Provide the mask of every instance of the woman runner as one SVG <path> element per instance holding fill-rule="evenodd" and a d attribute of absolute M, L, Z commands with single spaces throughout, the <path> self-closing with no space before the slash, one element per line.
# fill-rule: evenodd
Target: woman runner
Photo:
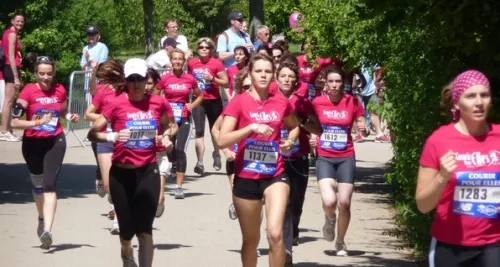
<path fill-rule="evenodd" d="M 103 111 L 112 107 L 114 99 L 123 91 L 125 86 L 123 65 L 120 61 L 111 59 L 104 62 L 100 65 L 95 76 L 100 82 L 96 85 L 96 93 L 85 114 L 86 119 L 94 122 L 99 118 Z M 114 208 L 109 192 L 109 172 L 112 164 L 111 159 L 113 152 L 113 142 L 101 142 L 96 144 L 96 150 L 98 163 L 104 188 L 108 194 L 108 200 L 111 205 L 111 210 L 108 214 L 110 219 L 114 220 L 110 230 L 111 234 L 119 234 L 119 228 L 118 221 L 115 215 Z M 101 131 L 105 133 L 112 131 L 109 125 Z M 92 83 L 90 87 L 94 87 Z"/>
<path fill-rule="evenodd" d="M 299 129 L 290 104 L 283 96 L 269 93 L 269 87 L 275 72 L 273 59 L 266 55 L 257 54 L 250 60 L 249 69 L 252 85 L 248 93 L 238 95 L 228 104 L 223 113 L 224 117 L 217 143 L 221 148 L 227 148 L 238 142 L 238 149 L 235 162 L 235 174 L 233 192 L 233 200 L 239 221 L 243 239 L 241 254 L 243 266 L 257 266 L 257 248 L 260 237 L 260 217 L 262 209 L 262 200 L 266 202 L 267 234 L 270 248 L 269 261 L 269 267 L 282 267 L 285 263 L 285 249 L 283 239 L 283 226 L 289 191 L 288 178 L 284 172 L 284 164 L 280 152 L 289 152 L 299 135 Z M 283 122 L 289 131 L 288 139 L 281 139 L 280 131 Z"/>
<path fill-rule="evenodd" d="M 337 219 L 336 210 L 339 209 L 337 239 L 335 245 L 337 256 L 347 256 L 348 252 L 344 240 L 350 220 L 350 206 L 353 190 L 355 170 L 355 154 L 351 132 L 351 127 L 355 121 L 357 128 L 365 137 L 369 135 L 369 130 L 366 126 L 363 107 L 357 98 L 344 92 L 345 75 L 342 69 L 335 67 L 330 67 L 326 73 L 325 95 L 315 98 L 312 104 L 324 131 L 319 138 L 313 134 L 311 138 L 311 145 L 317 148 L 316 172 L 325 216 L 325 223 L 323 227 L 323 237 L 330 242 L 335 241 L 335 227 Z"/>
<path fill-rule="evenodd" d="M 203 92 L 204 100 L 202 104 L 193 109 L 193 119 L 195 126 L 195 132 L 196 136 L 195 145 L 197 157 L 198 160 L 194 169 L 194 172 L 200 175 L 204 175 L 204 169 L 203 160 L 205 149 L 204 141 L 205 123 L 205 114 L 208 120 L 210 130 L 212 129 L 215 122 L 222 112 L 223 104 L 220 96 L 219 87 L 227 87 L 228 83 L 228 78 L 223 65 L 221 61 L 213 57 L 213 53 L 215 49 L 215 43 L 209 38 L 199 38 L 196 44 L 199 57 L 188 60 L 188 72 L 195 77 L 199 88 Z M 214 151 L 212 155 L 214 162 L 213 166 L 216 171 L 221 170 L 221 158 L 219 149 L 215 144 L 212 136 L 212 141 L 214 145 Z M 197 97 L 198 93 L 193 96 Z"/>
<path fill-rule="evenodd" d="M 66 89 L 60 84 L 53 84 L 55 73 L 55 64 L 50 58 L 43 56 L 38 58 L 35 67 L 36 83 L 28 84 L 24 87 L 12 109 L 12 128 L 24 129 L 24 134 L 22 142 L 22 153 L 28 167 L 33 187 L 32 192 L 38 212 L 38 222 L 37 233 L 43 249 L 49 249 L 53 241 L 51 232 L 57 205 L 56 185 L 66 150 L 66 141 L 60 119 L 64 118 L 70 122 L 79 122 L 79 115 L 69 113 L 67 109 L 67 98 Z M 22 119 L 25 114 L 27 119 Z"/>
<path fill-rule="evenodd" d="M 500 237 L 499 202 L 498 196 L 500 175 L 500 125 L 487 122 L 487 118 L 492 105 L 491 89 L 488 79 L 480 71 L 470 70 L 462 73 L 456 77 L 451 85 L 445 87 L 442 92 L 441 106 L 452 115 L 452 123 L 442 126 L 431 134 L 426 141 L 421 155 L 415 196 L 418 209 L 423 213 L 427 213 L 435 209 L 434 219 L 431 229 L 432 238 L 429 256 L 429 267 L 493 267 L 500 266 Z"/>
<path fill-rule="evenodd" d="M 152 267 L 153 251 L 152 226 L 157 208 L 160 188 L 160 177 L 156 160 L 156 143 L 158 126 L 165 130 L 160 140 L 167 150 L 173 147 L 171 140 L 178 130 L 174 118 L 167 115 L 172 109 L 158 96 L 145 94 L 147 71 L 146 61 L 139 59 L 129 59 L 125 64 L 124 69 L 126 84 L 126 92 L 121 94 L 115 99 L 111 108 L 104 110 L 100 117 L 96 120 L 88 135 L 89 140 L 101 142 L 114 142 L 114 150 L 110 172 L 110 191 L 114 204 L 120 229 L 121 255 L 124 267 L 136 267 L 131 241 L 134 235 L 138 236 L 139 246 L 139 267 Z M 103 133 L 102 129 L 106 127 L 110 121 L 112 132 Z"/>
<path fill-rule="evenodd" d="M 191 130 L 191 114 L 195 108 L 204 102 L 204 94 L 201 92 L 195 79 L 192 75 L 184 72 L 183 68 L 185 61 L 185 55 L 183 51 L 179 49 L 175 49 L 170 53 L 170 58 L 173 71 L 163 76 L 158 86 L 159 89 L 163 90 L 165 99 L 168 101 L 173 110 L 176 122 L 179 127 L 179 132 L 175 138 L 171 141 L 174 143 L 174 150 L 168 154 L 170 162 L 175 162 L 174 166 L 171 170 L 176 170 L 176 187 L 174 195 L 176 199 L 184 199 L 185 195 L 182 187 L 187 166 L 187 159 L 186 154 L 189 141 L 189 137 Z M 197 95 L 196 99 L 190 104 L 190 94 Z"/>
<path fill-rule="evenodd" d="M 304 97 L 300 96 L 295 93 L 298 85 L 298 69 L 297 65 L 285 61 L 280 64 L 277 71 L 277 80 L 279 91 L 284 97 L 288 99 L 300 123 L 300 132 L 299 136 L 290 152 L 282 154 L 285 164 L 285 170 L 289 177 L 290 185 L 290 193 L 288 210 L 284 228 L 285 240 L 285 246 L 287 250 L 287 258 L 286 267 L 292 266 L 292 244 L 298 246 L 299 224 L 305 197 L 309 176 L 309 169 L 308 154 L 310 149 L 308 133 L 313 133 L 320 136 L 322 130 L 317 117 L 310 102 Z M 284 139 L 288 138 L 288 129 L 282 124 L 281 133 L 281 138 Z"/>

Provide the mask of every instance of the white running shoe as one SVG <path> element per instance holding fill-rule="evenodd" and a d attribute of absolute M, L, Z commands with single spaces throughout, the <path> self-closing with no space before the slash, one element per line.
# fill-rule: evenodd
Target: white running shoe
<path fill-rule="evenodd" d="M 103 184 L 99 184 L 99 182 L 100 181 L 96 180 L 96 193 L 97 193 L 99 197 L 104 198 L 106 195 L 106 189 L 105 191 L 104 186 Z"/>
<path fill-rule="evenodd" d="M 43 232 L 40 236 L 40 242 L 42 243 L 40 247 L 43 249 L 49 249 L 53 242 L 51 233 L 47 231 L 43 231 Z"/>
<path fill-rule="evenodd" d="M 326 215 L 325 216 L 325 222 L 322 230 L 323 232 L 323 237 L 324 237 L 326 241 L 331 242 L 335 240 L 335 233 L 336 219 L 332 222 L 331 223 Z"/>
<path fill-rule="evenodd" d="M 0 132 L 0 141 L 14 142 L 18 142 L 22 140 L 18 137 L 7 131 L 8 132 Z"/>
<path fill-rule="evenodd" d="M 257 257 L 261 257 L 261 254 L 258 248 L 257 250 Z"/>
<path fill-rule="evenodd" d="M 234 203 L 232 203 L 229 207 L 228 211 L 229 217 L 232 220 L 236 220 L 238 218 L 234 205 Z"/>
<path fill-rule="evenodd" d="M 118 222 L 116 221 L 114 221 L 112 225 L 112 229 L 111 227 L 110 232 L 112 235 L 119 235 L 120 232 Z"/>
<path fill-rule="evenodd" d="M 344 241 L 340 240 L 337 240 L 335 244 L 336 251 L 336 255 L 339 256 L 348 256 L 348 252 L 347 247 Z"/>
<path fill-rule="evenodd" d="M 182 187 L 178 187 L 175 189 L 174 198 L 177 199 L 184 199 L 185 195 L 184 194 L 183 189 Z"/>
<path fill-rule="evenodd" d="M 138 266 L 135 261 L 133 253 L 133 248 L 131 248 L 131 257 L 129 258 L 125 258 L 123 254 L 121 256 L 123 263 L 123 267 L 138 267 Z"/>

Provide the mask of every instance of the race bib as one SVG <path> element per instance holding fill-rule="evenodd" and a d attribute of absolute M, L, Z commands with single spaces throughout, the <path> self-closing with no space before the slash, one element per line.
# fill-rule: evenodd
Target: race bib
<path fill-rule="evenodd" d="M 154 120 L 134 120 L 130 121 L 126 121 L 126 128 L 130 130 L 131 133 L 129 138 L 125 145 L 127 148 L 136 149 L 152 149 L 155 145 L 155 139 L 158 127 L 157 126 L 157 122 Z"/>
<path fill-rule="evenodd" d="M 308 83 L 307 82 L 308 92 L 308 98 L 310 101 L 313 100 L 316 96 L 316 88 L 314 84 Z"/>
<path fill-rule="evenodd" d="M 322 125 L 323 132 L 320 138 L 320 144 L 321 148 L 325 149 L 334 150 L 344 150 L 347 148 L 348 132 L 348 127 L 334 126 L 330 126 Z"/>
<path fill-rule="evenodd" d="M 180 123 L 182 119 L 182 113 L 184 104 L 182 103 L 170 102 L 170 104 L 172 108 L 174 115 L 174 116 L 176 123 Z"/>
<path fill-rule="evenodd" d="M 473 217 L 493 219 L 498 217 L 497 207 L 500 207 L 500 172 L 456 172 L 457 182 L 454 193 L 453 208 L 453 213 Z"/>
<path fill-rule="evenodd" d="M 251 139 L 250 138 L 246 140 L 244 153 L 243 168 L 244 171 L 262 174 L 270 175 L 274 174 L 277 170 L 277 160 L 279 148 L 277 141 L 266 141 Z"/>
<path fill-rule="evenodd" d="M 196 78 L 198 85 L 198 86 L 201 91 L 210 90 L 212 89 L 212 83 L 211 81 L 207 81 L 204 77 L 204 73 L 200 73 L 194 72 L 194 77 Z"/>
<path fill-rule="evenodd" d="M 285 156 L 290 156 L 294 154 L 299 152 L 300 150 L 300 144 L 299 139 L 296 139 L 294 144 L 292 148 L 289 152 L 283 153 L 281 154 Z M 283 139 L 287 139 L 289 134 L 288 129 L 284 128 L 281 128 L 281 138 Z"/>
<path fill-rule="evenodd" d="M 33 130 L 46 132 L 51 134 L 55 132 L 56 131 L 59 119 L 60 113 L 59 111 L 54 110 L 50 109 L 38 108 L 35 110 L 35 114 L 32 117 L 31 121 L 39 120 L 46 114 L 52 114 L 52 116 L 51 121 L 42 125 L 41 125 L 31 128 Z"/>

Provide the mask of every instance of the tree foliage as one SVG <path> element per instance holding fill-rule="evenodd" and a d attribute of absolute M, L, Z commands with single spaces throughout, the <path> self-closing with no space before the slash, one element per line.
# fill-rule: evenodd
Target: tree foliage
<path fill-rule="evenodd" d="M 305 34 L 316 41 L 316 53 L 325 56 L 338 56 L 347 62 L 348 67 L 378 63 L 385 65 L 384 76 L 388 87 L 384 106 L 386 117 L 396 136 L 394 148 L 395 157 L 391 168 L 386 174 L 386 178 L 393 186 L 395 203 L 398 213 L 396 217 L 397 228 L 392 232 L 402 237 L 420 256 L 427 250 L 430 239 L 429 230 L 433 215 L 422 215 L 416 208 L 414 196 L 419 158 L 423 144 L 428 135 L 441 124 L 449 121 L 440 115 L 439 104 L 441 88 L 463 70 L 473 67 L 482 71 L 491 79 L 493 89 L 499 83 L 500 37 L 493 32 L 500 26 L 500 8 L 498 2 L 493 0 L 452 2 L 420 0 L 390 0 L 386 1 L 366 0 L 319 0 L 301 2 L 301 9 L 305 16 Z M 491 118 L 497 122 L 499 113 L 495 107 Z"/>

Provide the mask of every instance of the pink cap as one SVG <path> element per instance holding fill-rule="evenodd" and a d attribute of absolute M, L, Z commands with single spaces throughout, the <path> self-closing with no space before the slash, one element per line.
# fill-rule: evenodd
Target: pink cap
<path fill-rule="evenodd" d="M 456 77 L 453 82 L 452 91 L 452 98 L 454 102 L 458 102 L 459 98 L 460 98 L 464 91 L 473 86 L 478 85 L 483 85 L 489 89 L 490 85 L 488 80 L 486 76 L 482 73 L 476 70 L 470 70 L 463 72 Z"/>

